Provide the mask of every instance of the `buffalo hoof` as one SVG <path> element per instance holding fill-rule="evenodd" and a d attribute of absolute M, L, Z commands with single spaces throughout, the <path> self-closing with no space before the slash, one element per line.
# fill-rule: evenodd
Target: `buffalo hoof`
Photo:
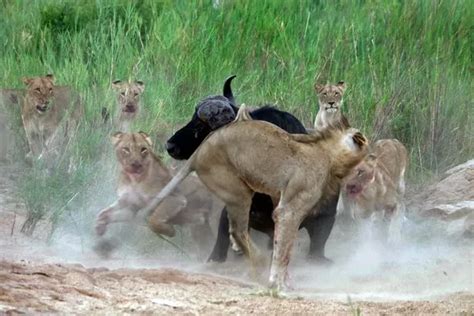
<path fill-rule="evenodd" d="M 110 258 L 111 253 L 118 247 L 118 243 L 116 240 L 110 239 L 101 238 L 93 248 L 94 251 L 102 258 L 106 259 Z"/>
<path fill-rule="evenodd" d="M 307 259 L 313 263 L 318 265 L 325 266 L 330 266 L 334 264 L 334 261 L 324 256 L 308 255 Z"/>

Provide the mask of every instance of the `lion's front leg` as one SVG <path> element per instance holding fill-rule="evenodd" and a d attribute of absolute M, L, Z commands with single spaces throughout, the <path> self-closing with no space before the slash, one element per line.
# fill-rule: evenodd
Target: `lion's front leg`
<path fill-rule="evenodd" d="M 95 228 L 97 235 L 102 236 L 106 232 L 108 224 L 113 223 L 120 222 L 124 222 L 131 221 L 135 215 L 134 211 L 127 207 L 119 200 L 108 207 L 104 209 L 98 214 Z"/>
<path fill-rule="evenodd" d="M 43 145 L 43 141 L 42 137 L 34 131 L 31 127 L 27 126 L 25 126 L 25 132 L 27 140 L 29 151 L 26 155 L 25 158 L 29 163 L 33 163 L 41 154 L 44 146 Z"/>

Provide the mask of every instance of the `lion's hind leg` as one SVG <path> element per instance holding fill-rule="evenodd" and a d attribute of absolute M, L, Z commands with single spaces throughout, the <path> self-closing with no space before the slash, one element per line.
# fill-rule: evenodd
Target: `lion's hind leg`
<path fill-rule="evenodd" d="M 252 201 L 253 192 L 240 178 L 231 172 L 225 167 L 221 168 L 215 166 L 210 170 L 199 174 L 201 181 L 219 198 L 225 203 L 229 221 L 229 232 L 232 237 L 245 255 L 250 261 L 253 269 L 257 268 L 261 268 L 265 266 L 265 260 L 260 254 L 257 248 L 250 238 L 248 229 L 250 208 Z"/>
<path fill-rule="evenodd" d="M 298 233 L 299 227 L 310 211 L 315 205 L 321 194 L 316 193 L 310 193 L 306 191 L 300 191 L 292 196 L 288 196 L 288 194 L 283 193 L 282 198 L 273 213 L 273 217 L 275 225 L 273 256 L 272 260 L 269 283 L 271 287 L 280 290 L 284 288 L 287 275 L 287 271 L 290 259 L 292 247 Z"/>
<path fill-rule="evenodd" d="M 159 235 L 164 235 L 170 237 L 175 237 L 176 232 L 173 226 L 169 221 L 174 217 L 186 207 L 187 201 L 185 197 L 180 195 L 176 196 L 171 195 L 166 198 L 155 210 L 149 217 L 147 222 L 150 229 L 155 233 Z"/>

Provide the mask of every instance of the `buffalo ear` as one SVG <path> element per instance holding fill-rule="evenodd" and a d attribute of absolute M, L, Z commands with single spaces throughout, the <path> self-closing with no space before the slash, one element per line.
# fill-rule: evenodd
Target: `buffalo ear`
<path fill-rule="evenodd" d="M 343 92 L 345 91 L 347 87 L 344 81 L 339 81 L 336 86 Z"/>
<path fill-rule="evenodd" d="M 144 138 L 147 143 L 151 146 L 153 145 L 153 143 L 149 135 L 146 133 L 142 131 L 139 131 L 139 134 Z"/>
<path fill-rule="evenodd" d="M 316 83 L 314 86 L 314 88 L 317 93 L 318 94 L 322 92 L 325 86 L 325 85 L 320 84 Z"/>
<path fill-rule="evenodd" d="M 112 135 L 111 140 L 113 145 L 115 146 L 119 143 L 122 138 L 124 134 L 123 132 L 116 132 Z"/>

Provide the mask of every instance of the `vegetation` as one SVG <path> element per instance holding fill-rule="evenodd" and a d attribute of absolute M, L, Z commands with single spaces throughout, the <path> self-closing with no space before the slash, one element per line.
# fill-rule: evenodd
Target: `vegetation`
<path fill-rule="evenodd" d="M 128 1 L 124 0 L 47 0 L 37 1 L 3 0 L 0 23 L 0 86 L 5 87 L 22 87 L 21 76 L 54 73 L 58 84 L 73 85 L 84 98 L 87 108 L 84 124 L 85 132 L 78 135 L 64 155 L 79 157 L 80 164 L 73 174 L 67 173 L 65 168 L 58 168 L 56 175 L 46 177 L 35 169 L 24 176 L 22 195 L 33 212 L 54 217 L 56 222 L 71 205 L 71 197 L 80 209 L 93 197 L 98 204 L 105 203 L 103 191 L 112 192 L 113 185 L 110 150 L 106 137 L 112 132 L 106 128 L 96 128 L 102 106 L 113 109 L 115 101 L 109 85 L 115 79 L 141 79 L 147 84 L 144 104 L 150 114 L 135 127 L 158 135 L 169 135 L 190 117 L 196 103 L 202 97 L 220 92 L 224 79 L 231 74 L 238 74 L 233 86 L 239 102 L 254 105 L 270 102 L 293 113 L 307 125 L 311 125 L 318 108 L 313 87 L 315 82 L 329 82 L 346 81 L 349 88 L 346 94 L 344 109 L 352 124 L 374 138 L 396 137 L 408 146 L 411 156 L 410 177 L 413 182 L 421 181 L 474 155 L 472 68 L 472 53 L 474 10 L 470 0 L 439 1 L 359 0 L 323 1 L 304 0 L 296 1 L 274 0 L 251 1 L 237 0 L 222 0 L 215 7 L 212 0 L 185 1 L 159 0 Z M 99 185 L 105 174 L 108 179 L 109 187 Z"/>

